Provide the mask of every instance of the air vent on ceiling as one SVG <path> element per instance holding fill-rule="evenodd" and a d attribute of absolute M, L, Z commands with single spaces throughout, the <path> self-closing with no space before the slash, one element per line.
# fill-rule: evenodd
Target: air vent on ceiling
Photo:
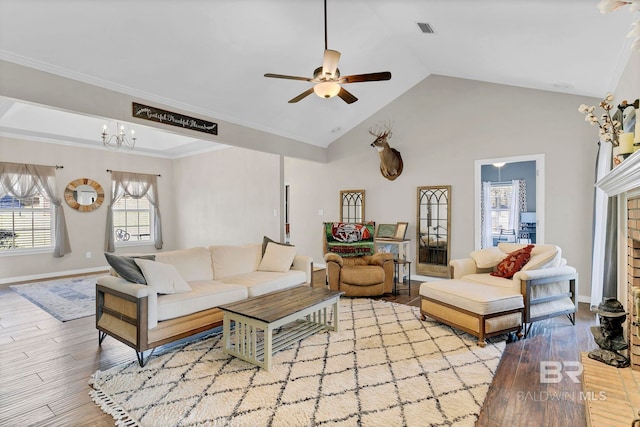
<path fill-rule="evenodd" d="M 417 24 L 423 33 L 432 34 L 434 33 L 433 28 L 429 25 L 431 24 L 419 22 Z"/>

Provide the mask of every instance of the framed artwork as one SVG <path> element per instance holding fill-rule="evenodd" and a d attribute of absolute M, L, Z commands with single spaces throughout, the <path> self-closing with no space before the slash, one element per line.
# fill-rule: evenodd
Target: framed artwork
<path fill-rule="evenodd" d="M 376 230 L 375 239 L 395 239 L 397 224 L 379 224 Z"/>
<path fill-rule="evenodd" d="M 399 222 L 395 224 L 379 224 L 376 231 L 375 239 L 400 240 L 404 240 L 408 226 L 408 222 Z"/>
<path fill-rule="evenodd" d="M 394 239 L 400 240 L 404 240 L 406 235 L 406 233 L 408 226 L 408 222 L 398 222 L 396 226 L 395 235 L 394 234 Z"/>

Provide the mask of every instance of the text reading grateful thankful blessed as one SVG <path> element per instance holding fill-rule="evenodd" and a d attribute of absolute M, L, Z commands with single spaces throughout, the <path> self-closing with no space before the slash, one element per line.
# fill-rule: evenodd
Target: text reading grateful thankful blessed
<path fill-rule="evenodd" d="M 184 128 L 216 135 L 218 134 L 218 127 L 217 123 L 207 121 L 152 107 L 132 102 L 132 115 L 139 118 L 167 124 Z"/>

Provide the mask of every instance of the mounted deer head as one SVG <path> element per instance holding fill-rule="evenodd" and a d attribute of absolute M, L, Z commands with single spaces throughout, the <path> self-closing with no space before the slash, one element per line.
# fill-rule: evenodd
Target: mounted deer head
<path fill-rule="evenodd" d="M 389 146 L 388 139 L 392 137 L 391 126 L 385 124 L 383 128 L 379 126 L 373 127 L 369 130 L 370 134 L 377 138 L 371 143 L 371 147 L 375 147 L 378 151 L 380 159 L 380 171 L 384 177 L 390 180 L 394 180 L 402 173 L 403 167 L 403 163 L 400 152 Z"/>

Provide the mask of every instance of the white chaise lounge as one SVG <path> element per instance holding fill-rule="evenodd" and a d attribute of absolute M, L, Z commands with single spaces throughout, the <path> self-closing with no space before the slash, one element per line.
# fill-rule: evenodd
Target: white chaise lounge
<path fill-rule="evenodd" d="M 473 252 L 470 258 L 451 260 L 450 265 L 451 279 L 422 283 L 420 289 L 422 319 L 429 317 L 478 337 L 478 346 L 485 346 L 485 338 L 510 332 L 517 332 L 520 338 L 524 326 L 524 337 L 528 335 L 532 324 L 537 321 L 567 314 L 571 323 L 575 324 L 577 274 L 575 268 L 566 265 L 566 260 L 561 257 L 561 250 L 558 246 L 545 244 L 533 245 L 510 243 L 500 243 L 497 248 L 488 248 Z M 530 259 L 522 266 L 514 265 L 509 255 L 522 251 L 530 245 Z M 510 278 L 492 276 L 493 272 L 506 264 L 517 269 Z"/>

